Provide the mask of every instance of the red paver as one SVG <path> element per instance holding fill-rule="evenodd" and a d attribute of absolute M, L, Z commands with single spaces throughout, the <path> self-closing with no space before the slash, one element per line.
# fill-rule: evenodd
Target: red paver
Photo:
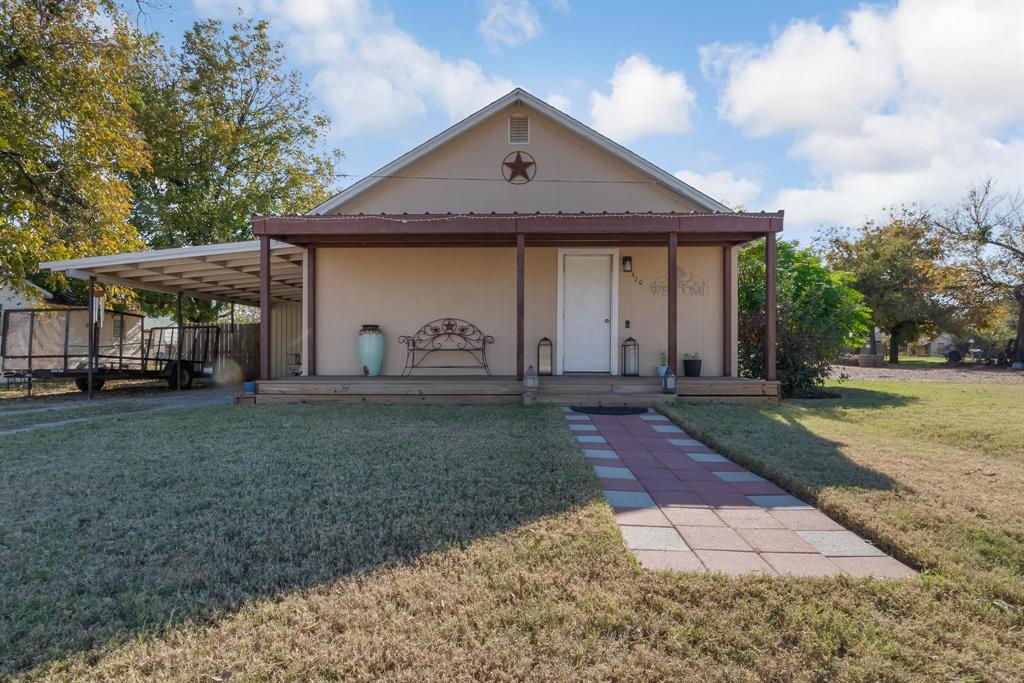
<path fill-rule="evenodd" d="M 705 572 L 704 566 L 693 552 L 652 550 L 635 550 L 634 554 L 641 565 L 648 569 L 655 570 L 667 570 L 697 572 Z"/>
<path fill-rule="evenodd" d="M 766 552 L 761 554 L 762 558 L 779 574 L 807 577 L 820 577 L 840 575 L 842 571 L 832 560 L 817 553 L 780 553 Z"/>
<path fill-rule="evenodd" d="M 749 551 L 754 549 L 734 530 L 724 526 L 719 527 L 703 526 L 677 526 L 678 531 L 691 549 L 716 550 Z"/>
<path fill-rule="evenodd" d="M 693 439 L 686 433 L 656 432 L 654 425 L 668 426 L 666 421 L 645 421 L 636 416 L 593 416 L 591 422 L 607 444 L 585 444 L 585 448 L 615 451 L 620 460 L 587 458 L 594 467 L 626 467 L 637 479 L 599 479 L 609 501 L 614 502 L 616 520 L 631 546 L 643 548 L 632 550 L 642 566 L 652 569 L 684 571 L 713 571 L 733 575 L 754 573 L 802 576 L 828 576 L 844 573 L 857 577 L 911 578 L 917 573 L 863 541 L 820 512 L 811 508 L 785 509 L 778 500 L 798 502 L 777 485 L 751 477 L 752 481 L 730 481 L 717 476 L 715 472 L 748 472 L 745 468 L 703 445 L 673 445 L 669 439 Z M 666 533 L 676 538 L 677 549 L 668 549 Z M 687 455 L 715 453 L 714 461 Z"/>
<path fill-rule="evenodd" d="M 775 572 L 761 556 L 754 552 L 740 552 L 709 550 L 695 550 L 694 552 L 707 569 L 712 572 L 719 572 L 733 576 L 748 574 L 775 574 Z"/>
<path fill-rule="evenodd" d="M 787 529 L 738 529 L 737 533 L 755 550 L 760 552 L 783 553 L 817 553 L 817 549 L 792 531 Z"/>
<path fill-rule="evenodd" d="M 671 507 L 662 509 L 663 514 L 672 524 L 686 526 L 722 527 L 727 526 L 718 515 L 713 511 L 704 507 Z"/>

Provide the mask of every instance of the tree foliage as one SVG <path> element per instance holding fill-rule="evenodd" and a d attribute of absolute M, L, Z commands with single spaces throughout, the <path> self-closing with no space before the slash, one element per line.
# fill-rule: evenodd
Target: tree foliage
<path fill-rule="evenodd" d="M 867 333 L 870 316 L 861 294 L 849 286 L 852 278 L 849 274 L 830 271 L 812 249 L 799 249 L 797 242 L 779 241 L 777 248 L 777 369 L 784 397 L 811 395 L 828 377 L 832 361 L 845 345 L 862 342 Z M 747 246 L 740 255 L 738 279 L 739 335 L 739 369 L 743 376 L 761 377 L 765 376 L 765 244 L 763 240 Z"/>
<path fill-rule="evenodd" d="M 150 159 L 146 143 L 136 125 L 134 107 L 138 100 L 133 84 L 134 70 L 151 45 L 112 3 L 82 0 L 0 0 L 0 282 L 21 283 L 26 276 L 35 272 L 41 260 L 110 253 L 142 248 L 135 229 L 127 221 L 132 205 L 132 191 L 123 176 L 146 171 Z"/>
<path fill-rule="evenodd" d="M 932 233 L 930 215 L 913 207 L 901 207 L 890 212 L 889 220 L 882 224 L 869 220 L 858 229 L 834 228 L 823 234 L 827 263 L 835 269 L 851 273 L 853 287 L 863 294 L 865 302 L 871 309 L 873 325 L 890 334 L 889 362 L 898 363 L 899 345 L 918 339 L 921 334 L 935 333 L 951 317 L 948 302 L 944 300 L 943 274 L 940 267 L 941 243 Z"/>
<path fill-rule="evenodd" d="M 136 199 L 131 221 L 153 249 L 252 239 L 250 221 L 252 214 L 284 214 L 305 212 L 329 196 L 340 151 L 319 152 L 330 127 L 329 118 L 313 111 L 309 91 L 297 72 L 284 72 L 283 44 L 270 40 L 267 21 L 244 20 L 233 25 L 229 34 L 218 20 L 199 21 L 185 34 L 181 48 L 164 55 L 150 64 L 141 85 L 139 124 L 152 151 L 152 165 L 130 179 Z M 147 309 L 166 310 L 169 300 L 163 295 L 146 296 Z M 189 301 L 190 317 L 212 317 L 211 307 Z"/>
<path fill-rule="evenodd" d="M 1005 319 L 998 314 L 1009 301 L 1017 308 L 1016 330 L 1012 333 L 1016 343 L 1015 361 L 1024 361 L 1024 201 L 1020 194 L 997 193 L 992 179 L 970 188 L 964 199 L 935 220 L 933 226 L 936 237 L 943 247 L 943 264 L 946 275 L 946 292 L 962 308 L 994 311 L 995 317 Z"/>

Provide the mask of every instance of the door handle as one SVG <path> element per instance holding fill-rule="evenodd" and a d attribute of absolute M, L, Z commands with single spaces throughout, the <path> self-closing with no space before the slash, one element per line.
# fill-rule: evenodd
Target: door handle
<path fill-rule="evenodd" d="M 605 318 L 604 321 L 606 323 L 610 323 L 610 319 L 609 318 Z"/>

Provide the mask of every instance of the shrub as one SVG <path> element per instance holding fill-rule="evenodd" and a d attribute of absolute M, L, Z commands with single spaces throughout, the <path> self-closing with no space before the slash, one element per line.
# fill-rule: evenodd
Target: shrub
<path fill-rule="evenodd" d="M 780 241 L 778 245 L 777 274 L 777 368 L 783 397 L 813 396 L 828 376 L 832 359 L 847 345 L 861 345 L 869 330 L 870 311 L 863 303 L 862 295 L 850 287 L 851 275 L 827 269 L 812 249 L 800 249 L 796 242 Z M 741 376 L 765 377 L 764 337 L 765 332 L 765 244 L 763 240 L 748 245 L 740 255 L 738 293 L 739 335 L 739 369 Z"/>

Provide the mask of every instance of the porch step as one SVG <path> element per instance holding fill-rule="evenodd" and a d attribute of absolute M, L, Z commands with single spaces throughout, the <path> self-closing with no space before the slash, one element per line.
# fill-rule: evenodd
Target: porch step
<path fill-rule="evenodd" d="M 517 396 L 521 394 L 521 384 L 513 379 L 472 378 L 468 379 L 445 379 L 427 378 L 420 380 L 413 378 L 399 378 L 391 379 L 375 377 L 371 378 L 336 378 L 328 379 L 308 378 L 292 380 L 276 380 L 257 383 L 257 395 L 264 396 L 420 396 L 435 396 L 439 395 L 456 396 L 502 395 Z"/>
<path fill-rule="evenodd" d="M 524 404 L 549 404 L 591 406 L 614 407 L 641 407 L 659 405 L 671 402 L 675 399 L 674 395 L 661 393 L 606 393 L 550 393 L 546 394 L 538 392 L 533 394 L 524 394 L 523 399 Z"/>
<path fill-rule="evenodd" d="M 540 378 L 537 395 L 542 396 L 565 395 L 642 395 L 659 393 L 661 385 L 660 379 L 645 377 L 641 378 L 603 377 L 570 377 L 562 376 L 555 378 Z"/>

